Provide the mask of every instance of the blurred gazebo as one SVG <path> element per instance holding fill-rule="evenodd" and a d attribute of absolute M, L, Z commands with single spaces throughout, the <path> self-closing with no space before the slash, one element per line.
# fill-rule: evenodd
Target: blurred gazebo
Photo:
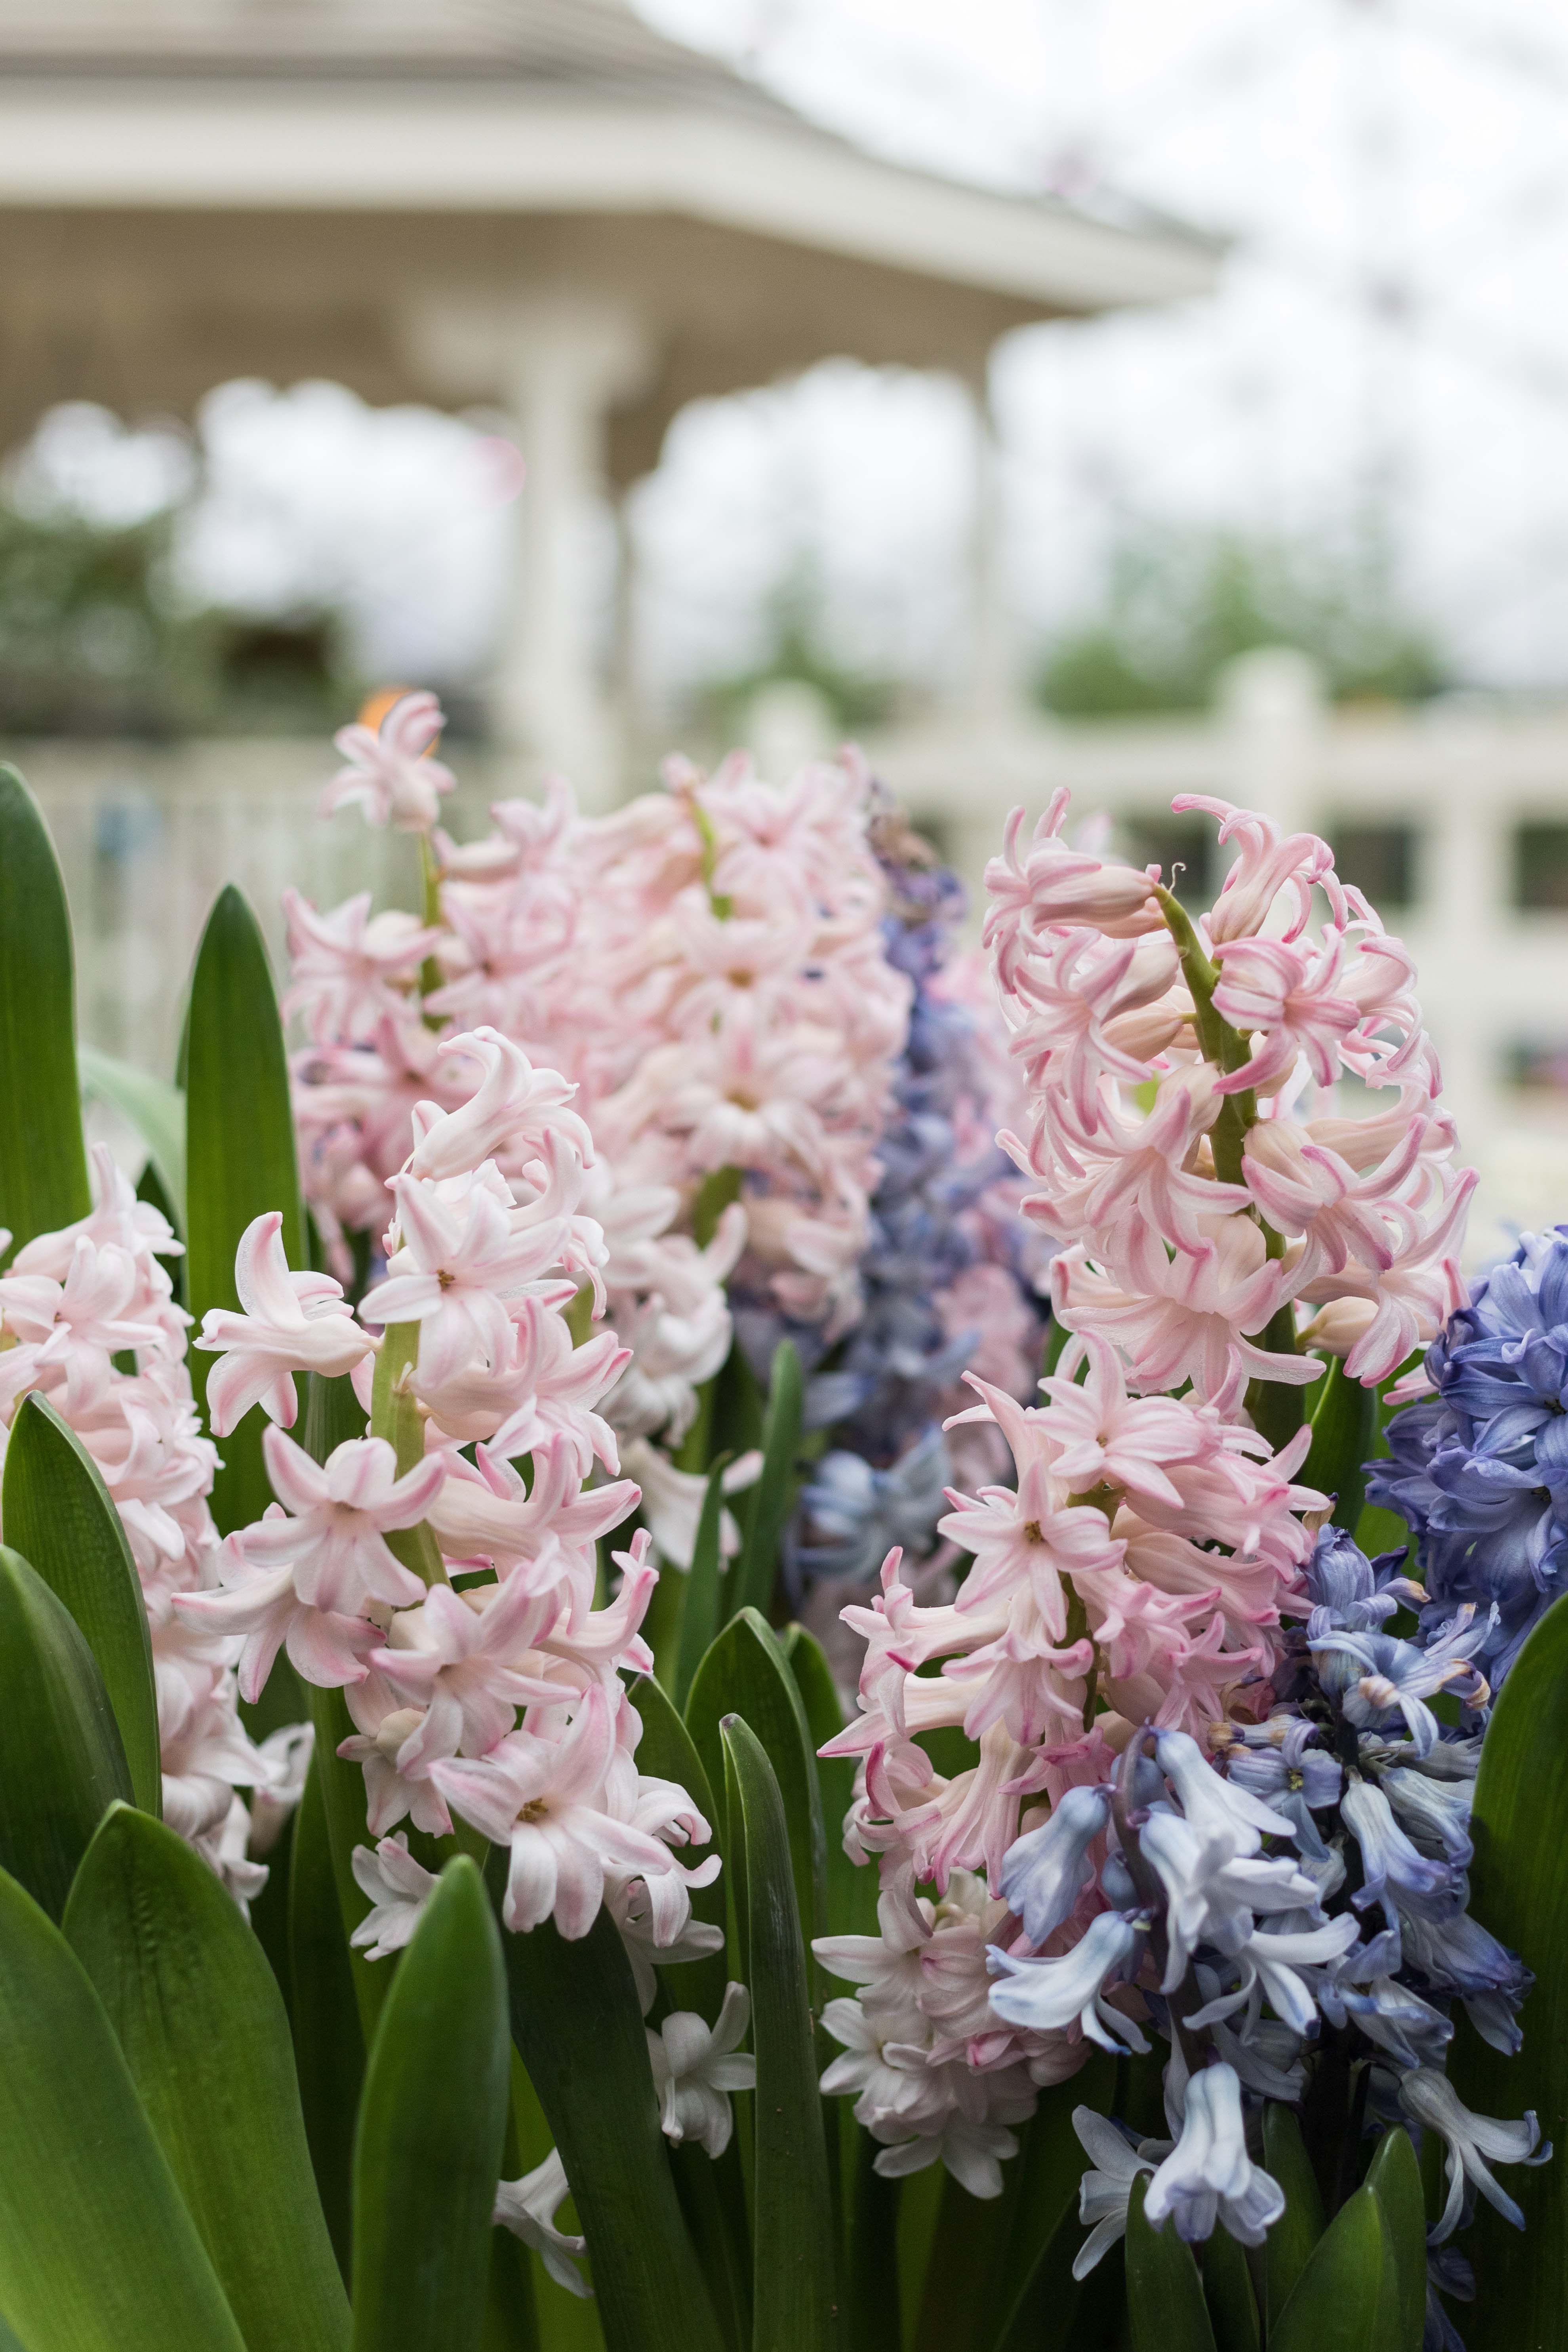
<path fill-rule="evenodd" d="M 1219 249 L 1184 228 L 1129 209 L 1089 214 L 1048 198 L 999 193 L 888 163 L 813 126 L 728 66 L 661 37 L 620 0 L 11 0 L 0 15 L 0 444 L 19 439 L 54 401 L 93 398 L 128 418 L 189 413 L 210 387 L 237 376 L 337 379 L 373 402 L 484 403 L 503 413 L 529 466 L 519 512 L 517 598 L 494 695 L 498 721 L 539 761 L 568 767 L 591 795 L 614 792 L 617 755 L 610 690 L 599 672 L 584 514 L 654 467 L 669 421 L 686 402 L 763 383 L 834 355 L 952 373 L 975 394 L 984 467 L 987 358 L 1000 336 L 1032 321 L 1203 295 L 1214 284 Z M 989 533 L 976 531 L 977 644 L 988 643 Z"/>

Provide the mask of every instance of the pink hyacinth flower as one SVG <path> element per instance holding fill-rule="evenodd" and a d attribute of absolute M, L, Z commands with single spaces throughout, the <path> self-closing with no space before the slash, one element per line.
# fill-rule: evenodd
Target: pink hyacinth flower
<path fill-rule="evenodd" d="M 446 724 L 436 695 L 421 690 L 404 695 L 385 712 L 377 730 L 357 721 L 341 730 L 332 740 L 346 763 L 322 794 L 322 814 L 330 814 L 343 806 L 360 805 L 370 824 L 405 831 L 428 832 L 439 814 L 440 796 L 456 788 L 453 772 L 426 755 Z"/>
<path fill-rule="evenodd" d="M 650 1882 L 676 1865 L 663 1843 L 616 1820 L 605 1810 L 606 1782 L 616 1748 L 614 1718 L 605 1691 L 597 1683 L 586 1691 L 565 1737 L 550 1740 L 525 1730 L 510 1736 L 480 1759 L 450 1759 L 433 1766 L 431 1777 L 450 1805 L 497 1843 L 510 1845 L 510 1864 L 502 1916 L 509 1929 L 524 1932 L 552 1915 L 561 1936 L 571 1941 L 586 1936 L 602 1904 L 608 1873 L 645 1875 Z"/>
<path fill-rule="evenodd" d="M 294 1372 L 311 1370 L 331 1378 L 349 1372 L 373 1349 L 373 1343 L 355 1324 L 339 1283 L 324 1274 L 289 1272 L 280 1235 L 282 1213 L 273 1210 L 252 1221 L 241 1236 L 236 1253 L 235 1278 L 243 1311 L 208 1309 L 196 1346 L 224 1359 L 209 1370 L 206 1393 L 210 1424 L 216 1435 L 225 1437 L 258 1402 L 274 1423 L 291 1428 L 298 1413 Z"/>

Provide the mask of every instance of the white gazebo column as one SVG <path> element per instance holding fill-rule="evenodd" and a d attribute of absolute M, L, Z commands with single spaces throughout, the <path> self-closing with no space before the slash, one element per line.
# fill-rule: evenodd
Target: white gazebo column
<path fill-rule="evenodd" d="M 531 766 L 565 773 L 586 808 L 611 807 L 619 794 L 621 745 L 602 656 L 598 564 L 608 530 L 604 449 L 608 412 L 636 390 L 648 366 L 648 345 L 635 318 L 610 305 L 553 297 L 480 310 L 469 301 L 423 304 L 413 325 L 421 360 L 446 381 L 500 403 L 527 467 L 523 488 L 515 504 L 515 570 L 490 684 L 497 732 L 524 753 Z"/>
<path fill-rule="evenodd" d="M 1005 575 L 1001 450 L 996 423 L 985 383 L 973 388 L 973 502 L 971 541 L 971 645 L 967 699 L 971 722 L 991 732 L 1016 716 L 1017 685 L 1012 621 Z"/>

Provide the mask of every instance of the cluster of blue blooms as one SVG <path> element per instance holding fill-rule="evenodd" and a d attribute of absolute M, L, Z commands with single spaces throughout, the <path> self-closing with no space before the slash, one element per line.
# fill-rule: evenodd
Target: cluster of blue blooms
<path fill-rule="evenodd" d="M 1218 2216 L 1243 2242 L 1259 2243 L 1284 2199 L 1244 2153 L 1245 2095 L 1303 2105 L 1308 2137 L 1354 2149 L 1360 2136 L 1348 2113 L 1435 2131 L 1446 2145 L 1449 2193 L 1432 2235 L 1434 2284 L 1463 2296 L 1469 2267 L 1447 2242 L 1481 2194 L 1515 2223 L 1522 2218 L 1489 2164 L 1546 2161 L 1534 2116 L 1504 2124 L 1465 2109 L 1443 2073 L 1456 2002 L 1493 2046 L 1514 2052 L 1521 2039 L 1515 2014 L 1533 1981 L 1521 1961 L 1468 1914 L 1470 1816 L 1479 1733 L 1441 1723 L 1429 1702 L 1446 1690 L 1474 1710 L 1487 1689 L 1473 1662 L 1489 1638 L 1489 1622 L 1468 1602 L 1408 1640 L 1389 1630 L 1397 1613 L 1423 1598 L 1394 1553 L 1370 1563 L 1344 1532 L 1324 1528 L 1307 1572 L 1310 1614 L 1296 1631 L 1268 1719 L 1217 1727 L 1222 1780 L 1185 1734 L 1139 1734 L 1123 1755 L 1111 1785 L 1074 1789 L 1007 1853 L 1001 1886 L 1037 1949 L 1069 1916 L 1090 1876 L 1089 1848 L 1107 1840 L 1099 1882 L 1110 1905 L 1061 1958 L 1032 1958 L 994 1948 L 992 2008 L 1005 2021 L 1041 2032 L 1071 2024 L 1111 2049 L 1147 2047 L 1123 2006 L 1106 1996 L 1154 1962 L 1162 1993 L 1146 2000 L 1173 2053 L 1164 2075 L 1172 2140 L 1115 2143 L 1100 2125 L 1084 2140 L 1101 2169 L 1088 2177 L 1084 2210 L 1100 2223 L 1083 2259 L 1091 2262 L 1110 2240 L 1134 2172 L 1150 2172 L 1149 2213 L 1173 2213 L 1183 2236 L 1206 2238 Z M 1434 2296 L 1429 2342 L 1458 2342 Z M 1217 2113 L 1230 2116 L 1222 2162 L 1213 2147 Z M 1212 2094 L 1194 2113 L 1192 2084 L 1208 2079 Z"/>
<path fill-rule="evenodd" d="M 976 1328 L 952 1329 L 942 1298 L 968 1270 L 982 1263 L 1004 1267 L 1026 1313 L 1025 1349 L 1032 1371 L 1037 1364 L 1047 1316 L 1026 1256 L 1033 1236 L 1021 1219 L 987 1217 L 979 1204 L 999 1186 L 1016 1182 L 1016 1171 L 990 1138 L 973 1016 L 937 986 L 965 906 L 963 885 L 890 814 L 873 825 L 872 839 L 890 887 L 883 936 L 889 961 L 910 978 L 913 990 L 908 1040 L 895 1079 L 896 1108 L 878 1149 L 882 1175 L 871 1206 L 870 1243 L 861 1263 L 864 1314 L 833 1366 L 814 1383 L 813 1418 L 834 1423 L 835 1448 L 823 1458 L 803 1497 L 814 1540 L 800 1550 L 800 1565 L 809 1574 L 850 1578 L 871 1576 L 895 1543 L 917 1557 L 931 1549 L 952 1468 L 939 1423 L 943 1399 L 974 1359 L 984 1335 Z M 960 1139 L 973 1131 L 983 1138 L 976 1149 Z"/>
<path fill-rule="evenodd" d="M 1423 1625 L 1450 1620 L 1458 1603 L 1476 1602 L 1489 1620 L 1475 1659 L 1495 1688 L 1511 1665 L 1531 1627 L 1563 1589 L 1568 1549 L 1568 1226 L 1525 1237 L 1510 1259 L 1477 1285 L 1470 1305 L 1457 1313 L 1429 1350 L 1425 1364 L 1436 1393 L 1395 1415 L 1388 1427 L 1391 1459 L 1370 1465 L 1369 1497 L 1400 1515 L 1411 1530 L 1428 1598 Z"/>

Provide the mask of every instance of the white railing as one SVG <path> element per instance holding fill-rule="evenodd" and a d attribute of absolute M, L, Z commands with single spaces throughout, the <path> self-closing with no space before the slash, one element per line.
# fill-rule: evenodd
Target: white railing
<path fill-rule="evenodd" d="M 1035 813 L 1060 783 L 1071 786 L 1077 811 L 1129 819 L 1159 815 L 1180 791 L 1211 792 L 1266 810 L 1286 824 L 1332 833 L 1345 823 L 1407 824 L 1415 844 L 1413 904 L 1390 917 L 1420 959 L 1421 992 L 1467 1150 L 1483 1171 L 1475 1229 L 1479 1248 L 1492 1247 L 1505 1216 L 1531 1225 L 1568 1216 L 1568 1091 L 1511 1084 L 1510 1061 L 1521 1047 L 1568 1065 L 1568 911 L 1521 914 L 1513 904 L 1516 834 L 1522 824 L 1568 824 L 1568 709 L 1446 702 L 1416 711 L 1328 712 L 1295 656 L 1265 654 L 1237 666 L 1214 718 L 1069 727 L 1021 717 L 893 731 L 866 746 L 874 764 L 918 819 L 926 818 L 972 886 L 997 845 L 1007 808 L 1021 801 Z M 416 903 L 408 842 L 368 832 L 352 813 L 322 824 L 315 809 L 333 756 L 320 741 L 247 739 L 158 747 L 39 741 L 11 751 L 43 801 L 58 845 L 77 928 L 80 1026 L 92 1042 L 160 1071 L 172 1069 L 189 961 L 213 895 L 228 879 L 246 888 L 280 961 L 282 889 L 291 881 L 320 906 L 371 887 L 380 902 Z M 520 788 L 521 770 L 506 754 L 458 745 L 450 753 L 463 782 L 449 814 L 459 835 L 481 828 L 489 800 Z"/>

